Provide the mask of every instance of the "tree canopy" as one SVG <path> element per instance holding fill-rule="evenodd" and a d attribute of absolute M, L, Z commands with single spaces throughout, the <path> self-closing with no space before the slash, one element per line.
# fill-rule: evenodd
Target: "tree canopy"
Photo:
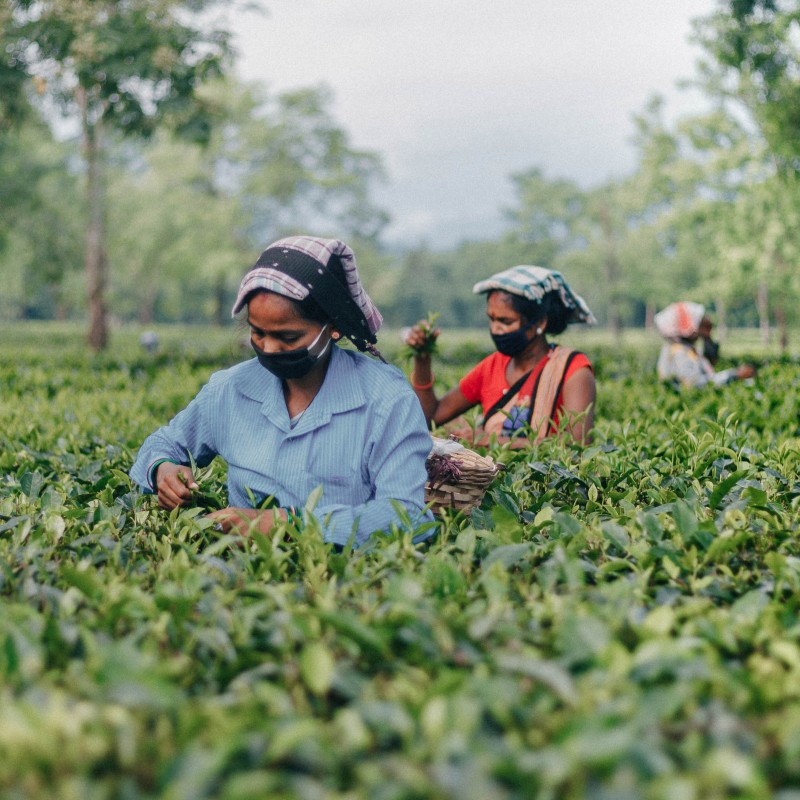
<path fill-rule="evenodd" d="M 106 132 L 127 136 L 148 136 L 167 120 L 178 132 L 198 140 L 208 140 L 211 125 L 208 109 L 198 102 L 196 88 L 209 77 L 220 74 L 228 54 L 228 34 L 223 30 L 202 27 L 200 13 L 218 4 L 219 0 L 194 0 L 190 3 L 173 0 L 127 0 L 123 3 L 112 0 L 10 0 L 3 40 L 5 47 L 5 69 L 18 81 L 20 74 L 32 79 L 38 90 L 80 127 L 86 170 L 86 233 L 85 260 L 89 321 L 88 343 L 96 350 L 106 347 L 108 332 L 106 289 L 107 280 L 105 170 Z"/>
<path fill-rule="evenodd" d="M 18 288 L 1 313 L 90 314 L 93 346 L 102 346 L 108 270 L 115 311 L 123 320 L 223 320 L 239 275 L 268 240 L 302 230 L 348 238 L 357 248 L 361 270 L 390 324 L 404 325 L 437 310 L 444 325 L 482 325 L 485 313 L 470 287 L 486 275 L 522 262 L 560 269 L 612 331 L 649 322 L 657 309 L 678 298 L 693 298 L 715 307 L 719 324 L 760 324 L 765 336 L 776 323 L 786 346 L 800 290 L 795 264 L 800 256 L 800 118 L 800 11 L 796 0 L 731 0 L 696 22 L 695 35 L 704 52 L 693 82 L 709 102 L 706 111 L 667 123 L 663 101 L 656 96 L 633 119 L 638 164 L 632 172 L 590 188 L 549 173 L 545 165 L 536 163 L 508 177 L 514 192 L 505 231 L 493 241 L 467 241 L 443 251 L 420 241 L 399 252 L 382 242 L 388 214 L 373 201 L 374 188 L 384 176 L 380 154 L 355 147 L 332 113 L 333 98 L 323 85 L 279 94 L 223 76 L 231 62 L 227 32 L 207 24 L 223 1 L 131 0 L 121 4 L 109 0 L 14 0 L 0 10 L 4 48 L 0 72 L 0 178 L 0 271 Z M 56 141 L 41 120 L 52 123 L 58 111 L 82 134 L 81 160 L 72 141 Z M 75 295 L 76 249 L 83 221 L 87 301 Z M 57 253 L 42 269 L 39 252 Z M 78 176 L 87 188 L 82 198 L 75 193 Z"/>

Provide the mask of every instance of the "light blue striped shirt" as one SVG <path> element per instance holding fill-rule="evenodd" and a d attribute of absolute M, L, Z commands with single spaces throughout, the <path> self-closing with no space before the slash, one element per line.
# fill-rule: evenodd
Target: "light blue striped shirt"
<path fill-rule="evenodd" d="M 396 501 L 406 508 L 415 524 L 433 520 L 429 512 L 422 514 L 426 476 L 425 461 L 432 445 L 420 404 L 401 371 L 356 352 L 334 347 L 324 382 L 317 396 L 292 428 L 280 381 L 254 359 L 214 374 L 187 407 L 145 440 L 131 469 L 131 478 L 146 492 L 154 492 L 149 478 L 154 463 L 163 458 L 188 465 L 190 453 L 201 468 L 219 454 L 228 464 L 228 505 L 250 507 L 249 488 L 258 503 L 272 494 L 282 506 L 303 507 L 312 491 L 322 485 L 322 495 L 313 513 L 321 527 L 326 541 L 345 546 L 355 530 L 355 545 L 363 544 L 374 531 L 387 530 L 394 521 L 401 525 L 391 501 Z"/>

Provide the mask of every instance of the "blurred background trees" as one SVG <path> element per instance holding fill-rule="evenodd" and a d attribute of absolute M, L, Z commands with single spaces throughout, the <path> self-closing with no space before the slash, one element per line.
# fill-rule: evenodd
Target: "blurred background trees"
<path fill-rule="evenodd" d="M 107 201 L 106 167 L 110 137 L 148 137 L 162 124 L 169 124 L 177 133 L 198 140 L 207 139 L 211 127 L 207 109 L 196 100 L 196 87 L 210 76 L 220 74 L 228 54 L 227 33 L 200 25 L 201 14 L 216 4 L 218 0 L 194 0 L 190 3 L 162 0 L 156 4 L 146 0 L 75 2 L 68 0 L 9 0 L 2 41 L 8 74 L 28 77 L 36 91 L 47 98 L 55 112 L 72 121 L 80 136 L 84 171 L 85 269 L 89 325 L 88 342 L 95 351 L 106 347 L 108 332 L 106 288 L 108 269 L 106 233 Z"/>
<path fill-rule="evenodd" d="M 91 346 L 102 349 L 107 335 L 107 307 L 119 321 L 225 323 L 239 276 L 269 240 L 303 230 L 344 237 L 355 247 L 361 271 L 389 324 L 404 325 L 437 310 L 442 325 L 483 326 L 485 310 L 470 288 L 485 275 L 521 262 L 561 269 L 611 331 L 650 324 L 655 310 L 682 296 L 712 305 L 719 325 L 760 325 L 766 338 L 776 325 L 784 348 L 796 319 L 800 246 L 800 12 L 795 1 L 731 0 L 695 25 L 705 56 L 693 81 L 708 100 L 708 112 L 667 124 L 657 96 L 635 118 L 638 162 L 631 175 L 588 188 L 548 173 L 541 163 L 508 177 L 515 194 L 504 234 L 493 241 L 467 241 L 447 250 L 422 241 L 390 250 L 381 239 L 389 215 L 372 198 L 384 175 L 380 154 L 357 149 L 330 111 L 332 99 L 325 86 L 272 95 L 262 85 L 244 85 L 228 74 L 231 61 L 226 30 L 200 24 L 195 12 L 225 5 L 221 0 L 187 3 L 159 0 L 166 13 L 155 23 L 148 0 L 125 3 L 13 0 L 0 11 L 3 60 L 0 64 L 0 279 L 4 285 L 0 313 L 4 317 L 88 318 Z"/>

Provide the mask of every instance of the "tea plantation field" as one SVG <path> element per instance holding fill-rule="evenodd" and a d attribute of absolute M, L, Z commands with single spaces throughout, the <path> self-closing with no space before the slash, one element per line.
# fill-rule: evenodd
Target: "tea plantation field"
<path fill-rule="evenodd" d="M 164 331 L 158 354 L 139 352 L 137 332 L 117 332 L 109 355 L 88 357 L 70 326 L 25 326 L 0 330 L 0 794 L 1 798 L 301 800 L 466 800 L 800 798 L 800 478 L 800 364 L 751 351 L 763 363 L 756 382 L 686 396 L 656 385 L 654 369 L 657 341 L 617 350 L 588 337 L 582 345 L 596 364 L 599 392 L 595 441 L 584 450 L 550 440 L 531 452 L 492 451 L 508 467 L 471 521 L 449 518 L 432 544 L 412 546 L 410 531 L 381 534 L 368 550 L 338 555 L 322 543 L 312 524 L 254 537 L 244 545 L 211 529 L 199 507 L 166 513 L 133 489 L 126 472 L 143 437 L 181 408 L 214 370 L 247 356 L 233 332 Z M 436 369 L 443 389 L 477 358 L 484 341 L 442 340 L 447 365 Z M 223 501 L 224 464 L 204 475 L 205 492 Z"/>

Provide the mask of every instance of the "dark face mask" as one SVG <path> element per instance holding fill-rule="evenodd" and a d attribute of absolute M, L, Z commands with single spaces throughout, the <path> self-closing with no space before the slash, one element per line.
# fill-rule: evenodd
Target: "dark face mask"
<path fill-rule="evenodd" d="M 322 359 L 332 340 L 328 340 L 319 353 L 312 352 L 317 345 L 327 325 L 325 325 L 316 338 L 308 347 L 303 347 L 292 350 L 275 353 L 266 353 L 251 343 L 257 358 L 261 365 L 281 380 L 302 378 L 309 373 L 318 362 Z"/>
<path fill-rule="evenodd" d="M 524 351 L 531 341 L 526 334 L 536 323 L 529 323 L 529 324 L 509 333 L 496 335 L 492 334 L 492 339 L 497 350 L 502 354 L 511 357 L 519 354 Z"/>

